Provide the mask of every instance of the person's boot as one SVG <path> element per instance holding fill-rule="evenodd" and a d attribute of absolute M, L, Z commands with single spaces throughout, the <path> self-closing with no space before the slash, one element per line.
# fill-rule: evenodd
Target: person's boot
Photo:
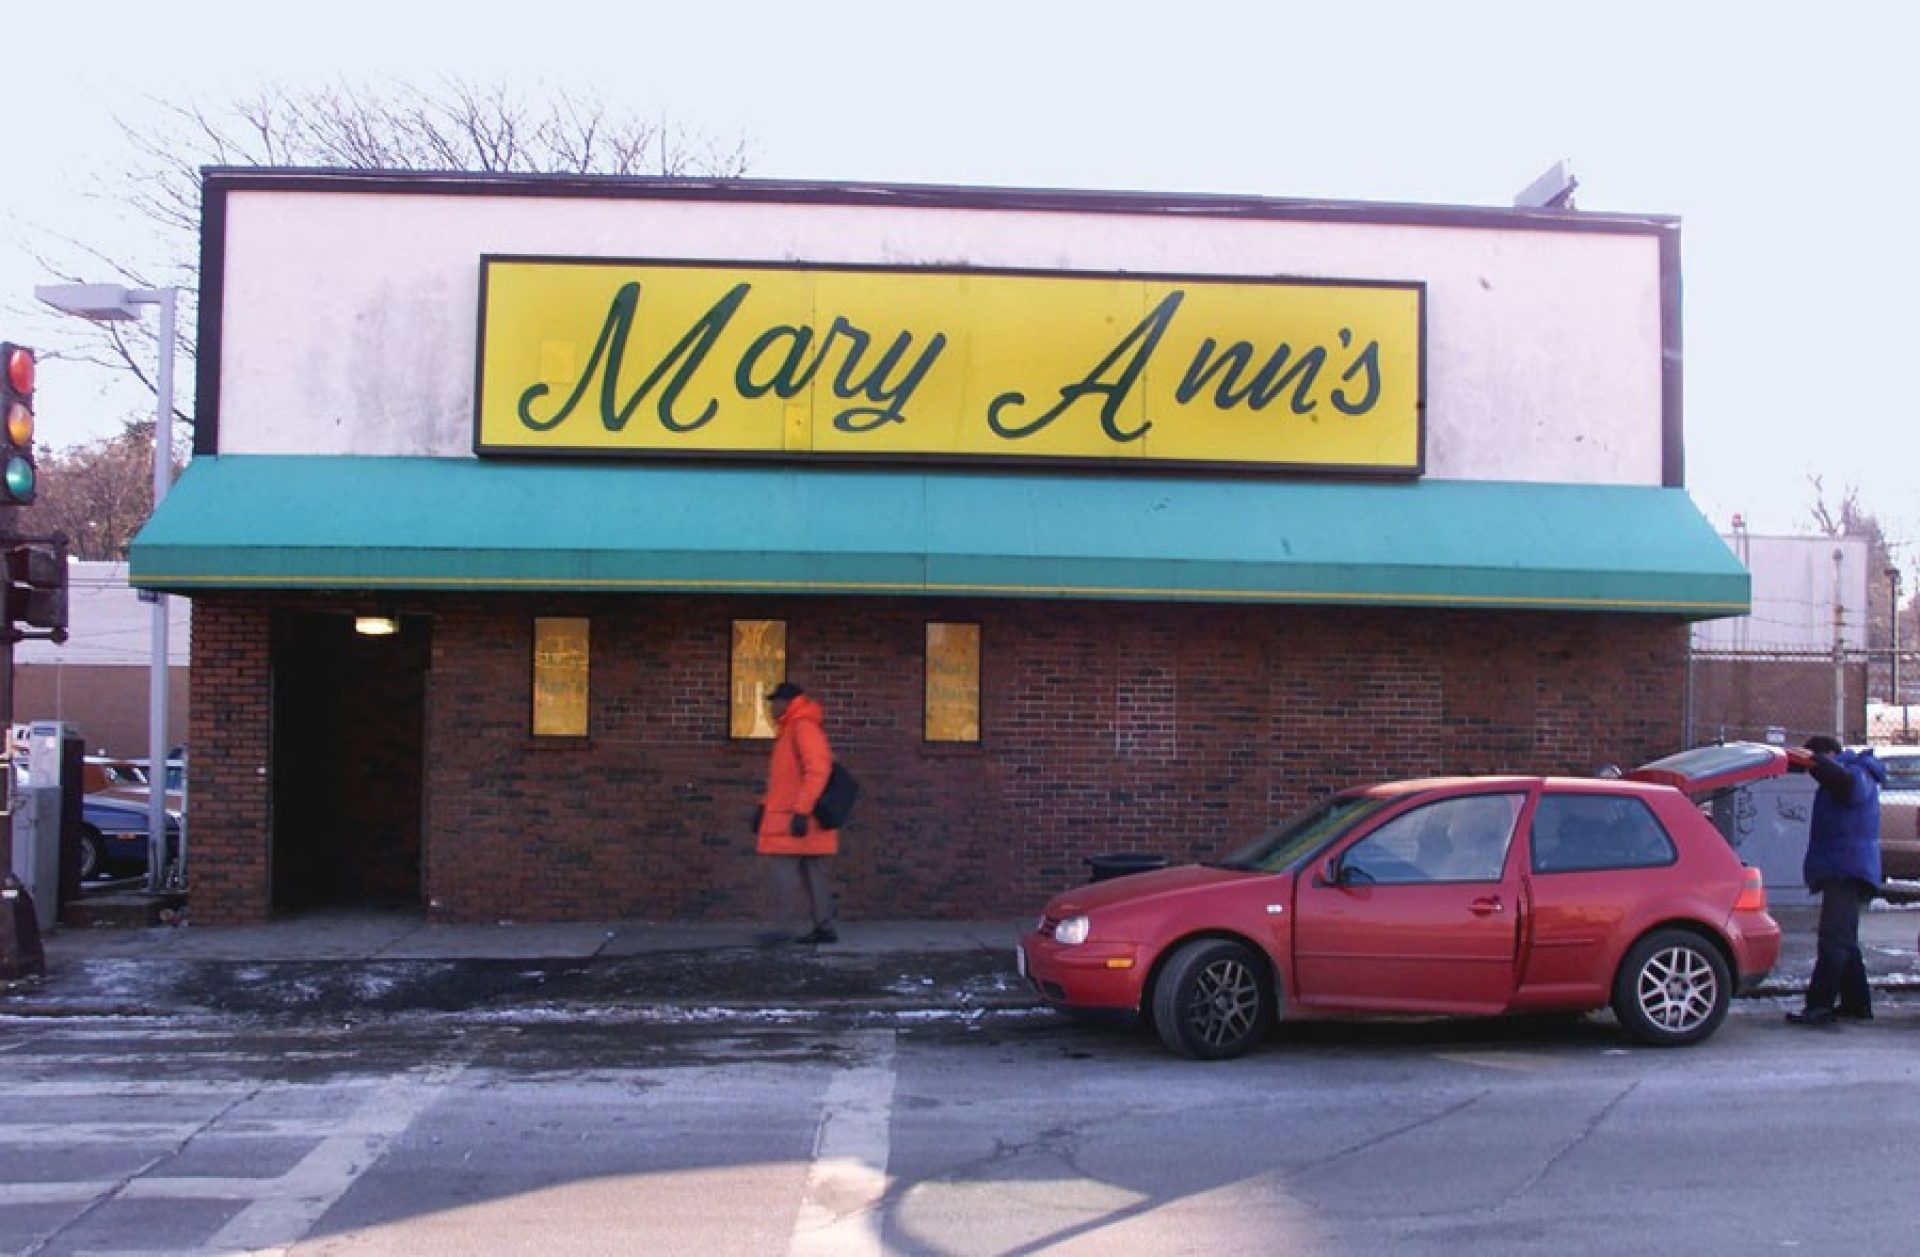
<path fill-rule="evenodd" d="M 1792 1024 L 1804 1026 L 1822 1026 L 1833 1024 L 1841 1014 L 1833 1008 L 1815 1008 L 1809 1007 L 1786 1013 L 1786 1021 Z"/>

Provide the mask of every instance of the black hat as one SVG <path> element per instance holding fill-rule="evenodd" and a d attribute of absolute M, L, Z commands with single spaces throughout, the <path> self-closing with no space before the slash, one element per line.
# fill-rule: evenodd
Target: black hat
<path fill-rule="evenodd" d="M 1805 744 L 1805 749 L 1816 754 L 1827 755 L 1837 754 L 1843 749 L 1841 743 L 1830 735 L 1817 734 L 1808 738 Z"/>
<path fill-rule="evenodd" d="M 768 701 L 790 700 L 804 693 L 802 687 L 791 682 L 783 681 L 774 687 L 768 694 Z"/>

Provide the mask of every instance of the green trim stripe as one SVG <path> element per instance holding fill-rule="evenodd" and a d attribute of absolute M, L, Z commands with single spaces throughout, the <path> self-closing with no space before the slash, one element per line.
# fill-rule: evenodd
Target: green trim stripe
<path fill-rule="evenodd" d="M 1660 613 L 1698 619 L 1745 613 L 1749 577 L 1683 491 L 1651 487 L 1448 482 L 1312 481 L 1077 474 L 1037 474 L 442 459 L 232 455 L 197 457 L 132 547 L 132 581 L 141 587 L 171 591 L 284 588 L 759 592 L 1530 608 Z"/>

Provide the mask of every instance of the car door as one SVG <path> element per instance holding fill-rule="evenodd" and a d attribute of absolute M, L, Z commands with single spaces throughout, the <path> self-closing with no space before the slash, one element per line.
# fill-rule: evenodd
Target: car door
<path fill-rule="evenodd" d="M 1453 793 L 1399 812 L 1343 846 L 1298 878 L 1293 936 L 1293 998 L 1303 1006 L 1385 1011 L 1496 1012 L 1508 1005 L 1516 982 L 1521 873 L 1511 856 L 1516 822 L 1528 797 L 1524 790 Z"/>
<path fill-rule="evenodd" d="M 1661 891 L 1666 873 L 1675 867 L 1680 856 L 1672 837 L 1647 800 L 1628 791 L 1567 783 L 1541 792 L 1530 821 L 1530 942 L 1522 982 L 1523 1001 L 1545 1005 L 1606 1003 L 1619 957 L 1631 939 L 1629 931 L 1639 906 Z"/>

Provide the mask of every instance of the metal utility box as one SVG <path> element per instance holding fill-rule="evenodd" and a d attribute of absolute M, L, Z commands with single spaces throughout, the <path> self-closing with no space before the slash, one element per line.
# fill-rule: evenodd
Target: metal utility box
<path fill-rule="evenodd" d="M 1802 869 L 1807 846 L 1813 802 L 1818 784 L 1805 773 L 1791 773 L 1784 776 L 1750 783 L 1715 799 L 1712 806 L 1715 826 L 1728 836 L 1745 862 L 1761 869 L 1769 901 L 1781 904 L 1812 903 L 1814 898 L 1804 885 Z"/>
<path fill-rule="evenodd" d="M 81 813 L 81 777 L 85 743 L 74 726 L 59 722 L 36 722 L 28 729 L 26 771 L 12 770 L 12 835 L 15 870 L 32 898 L 39 927 L 44 932 L 58 922 L 62 906 L 78 896 L 79 887 L 79 829 Z"/>

